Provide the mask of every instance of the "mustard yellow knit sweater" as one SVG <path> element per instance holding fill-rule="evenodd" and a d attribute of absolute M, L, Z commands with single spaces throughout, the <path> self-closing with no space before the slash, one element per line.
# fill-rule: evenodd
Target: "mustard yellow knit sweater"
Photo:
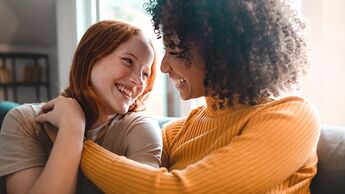
<path fill-rule="evenodd" d="M 255 193 L 309 193 L 309 186 L 312 178 L 316 173 L 317 158 L 316 153 L 316 148 L 320 132 L 319 118 L 314 108 L 303 99 L 298 97 L 289 97 L 255 106 L 235 105 L 235 107 L 218 110 L 212 109 L 214 102 L 210 97 L 206 99 L 207 105 L 193 110 L 187 118 L 176 121 L 163 127 L 162 131 L 164 148 L 161 168 L 154 168 L 111 153 L 91 141 L 85 141 L 81 163 L 82 171 L 106 193 L 234 193 L 250 194 Z"/>

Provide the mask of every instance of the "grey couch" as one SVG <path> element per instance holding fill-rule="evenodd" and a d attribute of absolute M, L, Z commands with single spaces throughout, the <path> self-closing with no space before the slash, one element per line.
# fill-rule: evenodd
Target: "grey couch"
<path fill-rule="evenodd" d="M 322 126 L 320 139 L 318 145 L 318 156 L 319 160 L 318 165 L 318 172 L 316 176 L 312 181 L 311 186 L 311 194 L 345 194 L 345 127 Z M 3 118 L 8 110 L 19 105 L 12 102 L 5 102 L 1 101 L 0 104 L 0 127 Z M 175 118 L 169 117 L 156 117 L 161 127 L 165 123 Z"/>
<path fill-rule="evenodd" d="M 321 134 L 320 139 L 318 145 L 318 156 L 319 160 L 318 165 L 318 172 L 316 176 L 312 181 L 311 186 L 311 194 L 345 194 L 345 127 L 323 126 L 321 130 Z"/>

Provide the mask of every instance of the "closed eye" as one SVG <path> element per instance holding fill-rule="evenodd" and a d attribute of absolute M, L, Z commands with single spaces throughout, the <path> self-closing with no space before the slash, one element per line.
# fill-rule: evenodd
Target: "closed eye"
<path fill-rule="evenodd" d="M 179 54 L 179 52 L 169 52 L 169 55 L 176 56 L 180 55 Z"/>
<path fill-rule="evenodd" d="M 170 56 L 177 58 L 184 58 L 184 52 L 180 51 L 182 52 L 174 52 L 172 51 L 168 53 Z"/>
<path fill-rule="evenodd" d="M 127 64 L 125 65 L 132 66 L 133 64 L 133 60 L 129 58 L 122 58 L 122 60 Z"/>
<path fill-rule="evenodd" d="M 146 79 L 150 76 L 149 73 L 145 72 L 143 74 L 144 79 Z"/>
<path fill-rule="evenodd" d="M 167 54 L 175 57 L 180 55 L 180 52 L 174 51 L 173 51 L 170 49 L 164 48 L 164 52 L 167 53 Z"/>

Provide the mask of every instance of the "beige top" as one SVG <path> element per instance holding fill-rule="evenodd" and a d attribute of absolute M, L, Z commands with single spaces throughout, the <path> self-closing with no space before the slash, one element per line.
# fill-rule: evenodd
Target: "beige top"
<path fill-rule="evenodd" d="M 35 122 L 35 118 L 40 112 L 40 104 L 26 104 L 11 110 L 6 116 L 1 128 L 0 139 L 0 176 L 4 182 L 4 176 L 25 169 L 40 166 L 44 166 L 47 160 L 57 133 L 57 129 L 49 124 L 40 124 Z M 152 166 L 159 167 L 162 150 L 162 139 L 158 123 L 155 119 L 143 115 L 139 113 L 129 113 L 125 115 L 115 115 L 109 116 L 109 127 L 105 130 L 104 126 L 89 130 L 86 133 L 87 138 L 94 140 L 98 144 L 114 153 L 121 155 L 133 160 Z M 91 182 L 81 175 L 78 181 L 78 193 L 101 193 Z"/>

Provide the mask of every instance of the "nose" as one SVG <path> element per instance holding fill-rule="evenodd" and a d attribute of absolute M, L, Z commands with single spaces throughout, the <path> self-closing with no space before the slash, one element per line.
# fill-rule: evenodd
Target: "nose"
<path fill-rule="evenodd" d="M 167 57 L 168 56 L 164 55 L 161 63 L 160 69 L 162 73 L 168 73 L 171 68 L 171 67 L 167 59 Z"/>
<path fill-rule="evenodd" d="M 145 82 L 143 78 L 142 73 L 141 71 L 137 72 L 136 71 L 132 71 L 131 75 L 129 79 L 132 85 L 133 84 L 135 87 L 142 88 Z"/>

